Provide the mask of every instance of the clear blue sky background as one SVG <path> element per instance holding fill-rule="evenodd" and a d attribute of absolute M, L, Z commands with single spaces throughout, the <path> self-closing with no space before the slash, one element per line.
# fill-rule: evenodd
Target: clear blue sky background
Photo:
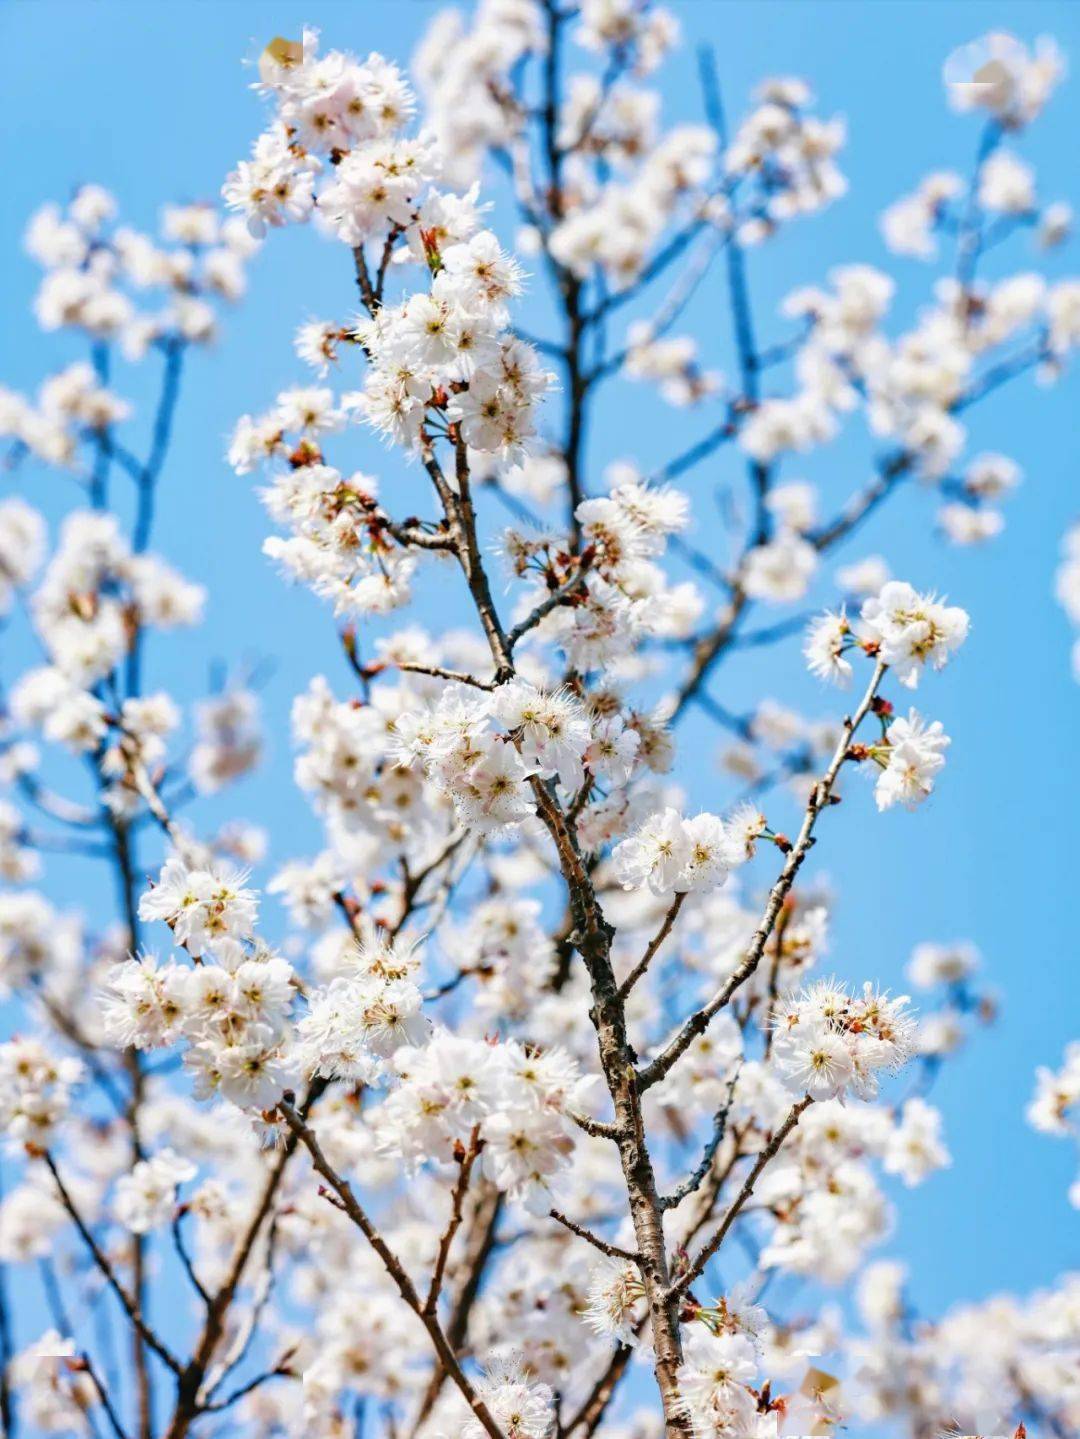
<path fill-rule="evenodd" d="M 938 1085 L 955 1166 L 913 1194 L 900 1193 L 894 1250 L 910 1261 L 917 1307 L 934 1313 L 951 1301 L 1043 1284 L 1077 1260 L 1077 1217 L 1065 1198 L 1076 1158 L 1070 1146 L 1033 1135 L 1022 1122 L 1036 1064 L 1058 1062 L 1064 1043 L 1079 1034 L 1074 913 L 1080 693 L 1069 672 L 1070 632 L 1051 595 L 1060 534 L 1076 515 L 1078 372 L 1047 392 L 1028 379 L 971 415 L 972 449 L 1004 449 L 1026 472 L 1003 538 L 987 550 L 954 552 L 928 537 L 932 500 L 907 492 L 843 556 L 884 551 L 898 574 L 944 590 L 973 613 L 973 635 L 959 662 L 918 696 L 955 737 L 948 770 L 933 801 L 917 814 L 874 816 L 863 792 L 831 816 L 811 869 L 830 872 L 840 891 L 831 964 L 843 975 L 897 984 L 915 942 L 970 937 L 980 946 L 1004 1011 Z M 286 3 L 52 3 L 9 0 L 0 13 L 7 99 L 3 109 L 6 199 L 0 219 L 0 274 L 5 298 L 0 381 L 28 389 L 62 360 L 78 357 L 74 338 L 39 335 L 27 310 L 37 272 L 20 248 L 25 216 L 85 180 L 99 180 L 119 195 L 126 220 L 149 227 L 162 200 L 215 197 L 223 176 L 247 150 L 264 117 L 243 66 L 273 34 L 295 35 L 304 21 L 321 26 L 326 44 L 405 57 L 437 6 L 417 0 Z M 290 345 L 295 326 L 309 316 L 344 318 L 354 307 L 347 253 L 305 230 L 276 235 L 253 267 L 249 300 L 226 320 L 220 345 L 191 364 L 161 502 L 157 544 L 213 595 L 206 628 L 154 643 L 148 682 L 200 693 L 212 660 L 274 657 L 277 666 L 266 690 L 270 775 L 194 812 L 201 825 L 238 813 L 272 827 L 278 856 L 315 852 L 318 832 L 291 784 L 286 716 L 291 695 L 320 669 L 344 692 L 348 683 L 327 612 L 305 593 L 287 590 L 258 551 L 268 525 L 248 480 L 235 478 L 222 461 L 225 440 L 239 412 L 266 407 L 278 389 L 303 377 Z M 826 110 L 848 116 L 850 197 L 749 260 L 763 342 L 785 334 L 773 307 L 789 287 L 818 281 L 835 262 L 888 262 L 875 224 L 882 207 L 932 168 L 969 166 L 977 122 L 948 112 L 940 83 L 940 62 L 954 46 L 991 28 L 1010 28 L 1027 40 L 1052 32 L 1080 68 L 1080 5 L 1044 0 L 1008 3 L 827 3 L 693 3 L 676 4 L 688 39 L 714 42 L 729 111 L 737 113 L 762 75 L 793 72 L 808 77 Z M 652 406 L 637 389 L 622 389 L 592 435 L 592 476 L 608 459 L 635 453 L 647 464 L 664 459 L 712 422 Z M 1079 201 L 1080 78 L 1066 83 L 1022 147 L 1039 168 L 1044 196 Z M 757 655 L 733 667 L 716 693 L 735 708 L 764 691 L 824 716 L 841 703 L 808 682 L 790 646 L 787 663 Z M 786 472 L 812 476 L 835 502 L 866 477 L 872 447 L 858 428 L 853 438 Z M 53 865 L 50 892 L 101 921 L 108 914 L 85 862 Z M 689 48 L 664 73 L 669 118 L 692 117 L 697 105 Z M 697 310 L 721 368 L 731 368 L 727 321 L 718 290 L 705 290 Z M 65 479 L 27 468 L 18 480 L 51 516 L 75 500 Z M 403 483 L 401 462 L 361 436 L 350 441 L 357 464 L 383 476 L 386 493 Z M 686 732 L 686 759 L 708 775 L 717 737 L 695 718 Z M 926 297 L 930 271 L 901 261 L 901 317 Z M 708 516 L 710 486 L 742 475 L 737 456 L 726 453 L 696 480 Z M 1024 238 L 1008 256 L 1016 271 L 1036 263 Z M 138 398 L 143 385 L 124 374 L 117 388 Z M 1049 263 L 1059 273 L 1080 262 L 1068 254 Z M 438 624 L 429 599 L 419 617 Z"/>

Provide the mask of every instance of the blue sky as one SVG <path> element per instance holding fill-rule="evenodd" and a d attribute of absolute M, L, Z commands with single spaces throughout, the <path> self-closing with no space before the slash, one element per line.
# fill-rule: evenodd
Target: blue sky
<path fill-rule="evenodd" d="M 1080 693 L 1069 671 L 1070 632 L 1051 595 L 1060 534 L 1079 515 L 1075 416 L 1080 373 L 1045 391 L 1027 378 L 971 415 L 971 452 L 1000 448 L 1021 463 L 1026 481 L 1008 507 L 1006 534 L 987 550 L 953 552 L 930 538 L 931 497 L 906 492 L 852 543 L 844 559 L 880 550 L 914 584 L 942 589 L 972 612 L 972 637 L 959 661 L 919 696 L 955 738 L 948 769 L 934 799 L 917 814 L 873 815 L 868 794 L 850 785 L 851 802 L 830 816 L 810 871 L 830 874 L 840 893 L 830 965 L 852 979 L 874 976 L 895 987 L 915 942 L 970 937 L 985 953 L 985 977 L 1003 999 L 1000 1022 L 978 1038 L 937 1088 L 955 1165 L 913 1194 L 897 1194 L 898 1231 L 890 1247 L 910 1263 L 915 1304 L 926 1312 L 997 1290 L 1035 1288 L 1078 1260 L 1076 1216 L 1065 1199 L 1075 1152 L 1027 1130 L 1022 1115 L 1037 1063 L 1057 1064 L 1064 1043 L 1079 1034 L 1073 916 L 1075 817 L 1080 806 L 1080 774 L 1075 759 Z M 274 34 L 295 35 L 305 21 L 322 27 L 326 44 L 405 58 L 437 6 L 418 0 L 352 3 L 24 3 L 0 11 L 6 75 L 6 203 L 0 216 L 0 263 L 8 316 L 0 340 L 0 382 L 26 388 L 80 351 L 74 338 L 39 335 L 27 310 L 37 272 L 20 247 L 25 216 L 89 179 L 113 189 L 130 224 L 150 226 L 161 201 L 212 198 L 264 119 L 244 66 Z M 206 627 L 153 645 L 148 682 L 201 693 L 212 662 L 276 661 L 266 691 L 270 774 L 193 813 L 200 825 L 238 814 L 267 825 L 292 854 L 314 853 L 318 832 L 291 784 L 286 716 L 291 695 L 320 670 L 344 693 L 348 683 L 328 615 L 309 595 L 284 587 L 258 549 L 269 527 L 248 479 L 237 479 L 223 463 L 224 440 L 240 412 L 265 408 L 279 389 L 302 378 L 290 344 L 295 326 L 311 316 L 345 318 L 354 308 L 348 254 L 303 230 L 276 235 L 252 267 L 249 299 L 226 319 L 219 346 L 191 364 L 160 504 L 158 546 L 212 592 Z M 801 223 L 749 262 L 759 330 L 765 344 L 786 333 L 774 310 L 783 293 L 846 261 L 888 262 L 875 225 L 882 207 L 932 168 L 969 167 L 977 123 L 948 111 L 940 84 L 940 62 L 954 46 L 991 28 L 1010 28 L 1026 40 L 1050 32 L 1080 67 L 1080 7 L 1069 3 L 923 3 L 919 0 L 757 4 L 696 0 L 676 6 L 689 41 L 713 41 L 729 113 L 740 112 L 754 83 L 766 74 L 799 73 L 812 82 L 823 111 L 847 116 L 849 196 L 821 219 Z M 600 413 L 588 455 L 593 484 L 607 460 L 636 454 L 646 467 L 666 458 L 712 422 L 654 405 L 636 389 L 622 388 Z M 1042 195 L 1076 202 L 1080 80 L 1066 83 L 1021 147 L 1039 170 Z M 843 703 L 811 684 L 792 647 L 734 663 L 715 693 L 736 709 L 765 692 L 824 716 Z M 787 471 L 817 480 L 836 501 L 868 475 L 873 449 L 858 425 L 851 437 Z M 718 287 L 705 287 L 695 311 L 720 368 L 732 371 L 728 322 Z M 663 73 L 669 119 L 697 114 L 690 45 Z M 51 892 L 107 918 L 86 864 L 53 865 Z M 60 477 L 27 468 L 18 481 L 51 517 L 72 503 L 76 492 Z M 354 462 L 382 476 L 385 492 L 414 484 L 397 458 L 360 436 Z M 695 716 L 684 733 L 684 761 L 710 784 L 717 736 Z M 905 320 L 928 295 L 929 269 L 900 261 L 896 316 Z M 725 454 L 694 481 L 706 517 L 710 487 L 742 475 L 736 455 Z M 992 262 L 991 273 L 1032 268 L 1038 260 L 1024 237 Z M 117 387 L 138 400 L 144 381 L 124 373 Z M 1047 262 L 1052 274 L 1080 265 L 1068 252 Z M 543 303 L 530 300 L 530 327 L 543 329 Z M 438 624 L 430 596 L 418 618 Z"/>

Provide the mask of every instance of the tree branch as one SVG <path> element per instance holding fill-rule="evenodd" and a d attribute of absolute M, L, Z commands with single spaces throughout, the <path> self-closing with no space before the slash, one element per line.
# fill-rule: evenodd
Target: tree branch
<path fill-rule="evenodd" d="M 802 1115 L 813 1101 L 809 1096 L 805 1096 L 794 1105 L 785 1119 L 759 1154 L 738 1195 L 717 1230 L 685 1271 L 672 1285 L 673 1293 L 678 1295 L 686 1291 L 703 1272 L 710 1259 L 719 1249 L 739 1214 L 753 1193 L 754 1187 L 762 1172 L 779 1151 L 788 1136 L 798 1123 Z"/>
<path fill-rule="evenodd" d="M 618 988 L 617 996 L 620 1001 L 624 1001 L 639 980 L 644 975 L 656 954 L 670 933 L 687 896 L 686 891 L 676 895 L 674 900 L 670 906 L 657 933 L 649 943 L 643 955 Z"/>
<path fill-rule="evenodd" d="M 120 1302 L 134 1329 L 146 1345 L 178 1376 L 181 1371 L 180 1363 L 145 1321 L 137 1303 L 120 1282 L 111 1263 L 98 1244 L 74 1202 L 61 1177 L 51 1153 L 46 1150 L 41 1153 L 52 1176 L 63 1206 L 74 1223 L 95 1264 Z"/>
<path fill-rule="evenodd" d="M 811 792 L 798 836 L 787 856 L 785 864 L 768 897 L 762 919 L 739 966 L 705 1006 L 692 1015 L 664 1048 L 640 1073 L 639 1085 L 643 1091 L 662 1080 L 694 1040 L 701 1034 L 758 966 L 785 899 L 813 841 L 813 833 L 819 814 L 831 801 L 836 778 L 847 756 L 850 741 L 869 711 L 887 667 L 878 660 L 863 698 L 853 715 L 845 719 L 840 739 L 826 770 Z"/>
<path fill-rule="evenodd" d="M 637 1253 L 629 1251 L 604 1240 L 585 1227 L 576 1223 L 554 1208 L 549 1211 L 551 1217 L 572 1233 L 586 1241 L 608 1257 L 621 1259 L 634 1264 L 640 1264 L 640 1257 Z"/>
<path fill-rule="evenodd" d="M 379 1257 L 403 1300 L 425 1327 L 440 1360 L 484 1430 L 494 1439 L 503 1439 L 502 1433 L 484 1402 L 464 1373 L 435 1315 L 427 1311 L 406 1271 L 355 1197 L 349 1183 L 338 1175 L 326 1158 L 313 1132 L 287 1100 L 282 1100 L 278 1107 L 291 1131 L 307 1148 L 314 1167 L 333 1189 L 344 1212 L 361 1231 Z"/>
<path fill-rule="evenodd" d="M 452 1193 L 450 1218 L 440 1240 L 430 1286 L 422 1309 L 426 1315 L 435 1315 L 444 1279 L 447 1262 L 452 1245 L 463 1218 L 463 1205 L 473 1165 L 482 1147 L 479 1126 L 474 1126 L 470 1136 L 468 1147 L 462 1152 L 459 1162 L 459 1176 Z"/>

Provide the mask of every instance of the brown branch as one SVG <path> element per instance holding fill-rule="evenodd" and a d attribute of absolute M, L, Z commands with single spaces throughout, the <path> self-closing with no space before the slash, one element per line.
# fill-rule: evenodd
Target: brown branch
<path fill-rule="evenodd" d="M 95 1390 L 102 1408 L 105 1412 L 115 1439 L 129 1439 L 109 1396 L 108 1391 L 97 1372 L 88 1354 L 84 1350 L 73 1363 L 73 1367 L 87 1374 Z"/>
<path fill-rule="evenodd" d="M 713 631 L 701 637 L 694 645 L 690 670 L 678 691 L 671 719 L 672 724 L 680 717 L 701 689 L 717 659 L 730 644 L 738 621 L 749 600 L 741 586 L 736 582 L 729 601 L 720 620 Z"/>
<path fill-rule="evenodd" d="M 566 602 L 583 585 L 592 560 L 586 555 L 580 559 L 576 572 L 535 607 L 529 615 L 509 632 L 505 638 L 511 653 L 519 640 L 533 629 L 552 611 Z"/>
<path fill-rule="evenodd" d="M 289 1363 L 290 1356 L 286 1356 L 270 1369 L 262 1372 L 240 1386 L 227 1396 L 201 1406 L 201 1413 L 218 1413 L 228 1409 L 264 1384 L 277 1377 L 295 1377 Z"/>
<path fill-rule="evenodd" d="M 206 1318 L 191 1359 L 179 1374 L 175 1406 L 165 1439 L 183 1439 L 197 1415 L 202 1411 L 201 1392 L 208 1370 L 225 1330 L 226 1317 L 242 1280 L 259 1234 L 270 1213 L 287 1166 L 297 1147 L 297 1137 L 290 1135 L 269 1171 L 247 1226 L 238 1243 L 225 1278 L 208 1305 Z M 317 1078 L 312 1082 L 302 1108 L 305 1117 L 326 1088 L 326 1080 Z"/>
<path fill-rule="evenodd" d="M 358 245 L 353 250 L 354 272 L 357 285 L 364 307 L 372 319 L 380 306 L 370 274 L 365 253 L 362 245 Z"/>
<path fill-rule="evenodd" d="M 394 661 L 392 666 L 402 672 L 413 673 L 459 683 L 490 692 L 495 686 L 489 682 L 483 681 L 467 673 L 447 669 L 437 666 L 432 666 L 403 661 Z"/>
<path fill-rule="evenodd" d="M 702 1231 L 712 1216 L 717 1202 L 727 1182 L 739 1161 L 744 1156 L 741 1148 L 743 1133 L 736 1127 L 733 1133 L 733 1144 L 731 1152 L 723 1163 L 717 1167 L 715 1156 L 709 1175 L 701 1190 L 701 1201 L 696 1214 L 681 1238 L 681 1246 L 684 1250 Z"/>
<path fill-rule="evenodd" d="M 121 1283 L 110 1261 L 98 1244 L 74 1202 L 61 1177 L 51 1153 L 46 1150 L 41 1153 L 54 1181 L 63 1206 L 72 1220 L 99 1270 L 119 1301 L 140 1339 L 178 1376 L 182 1371 L 181 1364 L 146 1322 L 135 1299 Z"/>
<path fill-rule="evenodd" d="M 773 1015 L 779 991 L 779 978 L 783 955 L 784 938 L 793 914 L 793 897 L 789 895 L 784 904 L 776 924 L 774 936 L 774 952 L 769 971 L 766 1004 L 762 1025 L 764 1032 L 764 1054 L 767 1059 L 771 1053 L 775 1032 L 772 1022 Z"/>
<path fill-rule="evenodd" d="M 452 552 L 454 547 L 452 537 L 443 531 L 430 532 L 413 527 L 399 525 L 383 518 L 382 526 L 401 546 L 407 548 L 411 547 L 440 552 Z"/>
<path fill-rule="evenodd" d="M 396 938 L 412 913 L 417 896 L 426 880 L 453 856 L 470 835 L 468 829 L 462 829 L 451 835 L 443 847 L 430 862 L 415 874 L 410 873 L 406 868 L 403 889 L 401 914 L 390 932 L 391 938 Z"/>
<path fill-rule="evenodd" d="M 246 1320 L 220 1364 L 216 1365 L 204 1386 L 205 1393 L 200 1406 L 205 1410 L 215 1399 L 218 1390 L 243 1362 L 258 1334 L 260 1322 L 273 1293 L 275 1282 L 275 1253 L 281 1213 L 280 1208 L 272 1218 L 268 1231 L 261 1278 Z"/>
<path fill-rule="evenodd" d="M 623 1260 L 629 1263 L 640 1264 L 640 1257 L 637 1253 L 629 1251 L 602 1239 L 587 1228 L 578 1224 L 554 1208 L 549 1211 L 551 1217 L 572 1233 L 586 1241 L 606 1256 Z"/>
<path fill-rule="evenodd" d="M 624 1001 L 636 984 L 645 973 L 657 953 L 670 933 L 687 896 L 687 892 L 677 893 L 658 931 L 648 945 L 642 957 L 619 987 L 617 995 L 620 1000 Z"/>
<path fill-rule="evenodd" d="M 187 1276 L 190 1282 L 206 1306 L 211 1306 L 211 1297 L 199 1279 L 185 1242 L 181 1227 L 183 1212 L 178 1212 L 172 1222 L 171 1228 L 175 1249 Z"/>
<path fill-rule="evenodd" d="M 662 1080 L 694 1040 L 707 1029 L 713 1018 L 725 1007 L 736 992 L 757 968 L 785 901 L 813 841 L 813 832 L 820 813 L 831 803 L 837 775 L 848 754 L 850 740 L 869 711 L 886 669 L 884 663 L 878 660 L 863 698 L 853 715 L 845 719 L 840 738 L 827 769 L 811 791 L 798 837 L 789 852 L 783 868 L 769 894 L 761 921 L 738 968 L 703 1007 L 690 1017 L 659 1054 L 640 1073 L 639 1085 L 643 1091 Z"/>
<path fill-rule="evenodd" d="M 634 1353 L 633 1345 L 619 1344 L 610 1359 L 608 1364 L 577 1412 L 560 1431 L 560 1435 L 568 1437 L 580 1429 L 586 1437 L 591 1436 L 599 1426 Z M 636 1328 L 640 1331 L 644 1324 L 643 1319 Z"/>
<path fill-rule="evenodd" d="M 332 894 L 333 901 L 345 920 L 354 937 L 359 940 L 363 938 L 363 934 L 356 902 L 342 891 L 338 890 Z"/>
<path fill-rule="evenodd" d="M 473 1166 L 482 1146 L 479 1125 L 473 1127 L 467 1148 L 462 1151 L 459 1162 L 459 1175 L 452 1194 L 450 1218 L 440 1240 L 430 1286 L 423 1307 L 424 1315 L 435 1315 L 444 1280 L 447 1263 L 452 1245 L 463 1219 L 463 1206 Z"/>
<path fill-rule="evenodd" d="M 791 1109 L 785 1119 L 759 1154 L 740 1191 L 717 1230 L 685 1271 L 673 1284 L 672 1291 L 675 1296 L 684 1293 L 703 1272 L 710 1259 L 718 1251 L 740 1212 L 751 1196 L 755 1185 L 762 1172 L 779 1151 L 788 1136 L 798 1123 L 801 1116 L 814 1100 L 805 1095 Z"/>
<path fill-rule="evenodd" d="M 533 780 L 539 813 L 555 842 L 577 928 L 577 945 L 589 975 L 592 998 L 591 1018 L 596 1031 L 602 1067 L 615 1111 L 615 1129 L 651 1319 L 655 1377 L 662 1400 L 669 1435 L 690 1435 L 689 1417 L 680 1397 L 679 1381 L 682 1353 L 677 1307 L 669 1289 L 667 1253 L 655 1176 L 645 1139 L 640 1086 L 626 1029 L 625 1006 L 620 1000 L 610 958 L 612 930 L 603 915 L 590 878 L 578 852 L 576 840 L 558 804 L 542 782 Z"/>
<path fill-rule="evenodd" d="M 741 1069 L 737 1066 L 728 1085 L 726 1099 L 715 1114 L 713 1131 L 706 1146 L 700 1163 L 690 1176 L 668 1195 L 662 1196 L 660 1203 L 665 1210 L 675 1208 L 688 1196 L 698 1191 L 712 1168 L 717 1152 L 726 1135 L 728 1120 L 739 1075 Z"/>
<path fill-rule="evenodd" d="M 620 1137 L 621 1132 L 618 1125 L 610 1122 L 601 1121 L 575 1111 L 567 1109 L 565 1113 L 569 1119 L 591 1137 L 603 1138 L 617 1141 Z"/>
<path fill-rule="evenodd" d="M 463 1277 L 446 1326 L 447 1341 L 455 1354 L 460 1353 L 466 1341 L 470 1316 L 479 1293 L 483 1276 L 496 1246 L 498 1225 L 504 1202 L 503 1196 L 490 1184 L 477 1200 L 471 1219 L 459 1268 Z M 433 1408 L 447 1377 L 447 1372 L 441 1361 L 437 1361 L 430 1380 L 422 1398 L 410 1434 L 416 1435 Z"/>
<path fill-rule="evenodd" d="M 596 1031 L 601 1063 L 615 1112 L 614 1138 L 618 1144 L 651 1317 L 655 1375 L 670 1433 L 689 1436 L 689 1417 L 680 1398 L 678 1378 L 682 1355 L 676 1302 L 669 1298 L 669 1268 L 655 1177 L 646 1142 L 633 1054 L 626 1031 L 625 1007 L 618 997 L 610 952 L 613 930 L 603 915 L 590 875 L 579 852 L 576 835 L 553 792 L 535 775 L 530 782 L 537 804 L 537 811 L 554 844 L 567 889 L 575 926 L 575 942 L 589 975 L 592 998 L 591 1017 Z M 466 446 L 455 436 L 457 496 L 450 490 L 429 440 L 422 436 L 421 459 L 445 505 L 448 522 L 457 542 L 458 557 L 496 666 L 496 686 L 515 676 L 511 648 L 494 605 L 477 538 Z"/>
<path fill-rule="evenodd" d="M 575 922 L 576 944 L 588 971 L 593 1001 L 591 1015 L 597 1035 L 602 1067 L 615 1110 L 615 1129 L 641 1261 L 642 1273 L 651 1313 L 655 1374 L 670 1433 L 689 1435 L 689 1418 L 679 1396 L 678 1375 L 682 1357 L 677 1310 L 674 1299 L 668 1299 L 669 1269 L 654 1172 L 646 1145 L 633 1054 L 627 1036 L 624 1006 L 619 999 L 609 952 L 613 930 L 604 917 L 589 874 L 580 855 L 575 834 L 556 798 L 538 776 L 530 780 L 540 817 L 554 842 Z M 496 686 L 515 676 L 512 654 L 492 598 L 477 539 L 466 448 L 459 437 L 455 441 L 457 496 L 452 494 L 428 440 L 422 440 L 421 458 L 445 505 L 448 522 L 457 541 L 459 559 L 496 666 Z"/>
<path fill-rule="evenodd" d="M 332 1188 L 344 1212 L 361 1231 L 379 1257 L 403 1300 L 425 1327 L 441 1362 L 465 1399 L 476 1418 L 491 1439 L 503 1439 L 502 1433 L 483 1400 L 465 1374 L 435 1314 L 427 1311 L 405 1269 L 357 1200 L 348 1181 L 341 1178 L 327 1160 L 315 1135 L 288 1101 L 282 1100 L 278 1107 L 293 1134 L 308 1150 L 314 1167 Z"/>

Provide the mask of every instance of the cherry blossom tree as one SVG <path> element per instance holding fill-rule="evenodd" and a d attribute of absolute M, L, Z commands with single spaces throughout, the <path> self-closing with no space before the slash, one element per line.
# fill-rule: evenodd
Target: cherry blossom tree
<path fill-rule="evenodd" d="M 49 465 L 84 491 L 55 536 L 19 492 L 0 498 L 0 609 L 35 635 L 41 662 L 2 679 L 0 971 L 15 1021 L 1 1049 L 0 1414 L 5 1434 L 191 1436 L 782 1436 L 886 1423 L 914 1439 L 948 1430 L 1069 1435 L 1080 1425 L 1080 1291 L 1075 1275 L 1044 1292 L 923 1317 L 910 1311 L 902 1264 L 873 1257 L 890 1226 L 882 1175 L 919 1185 L 950 1161 L 933 1078 L 992 1009 L 971 944 L 919 945 L 907 971 L 918 1001 L 823 971 L 831 901 L 810 852 L 866 825 L 934 823 L 918 807 L 947 776 L 949 737 L 933 714 L 937 673 L 962 658 L 967 612 L 890 574 L 887 557 L 844 555 L 830 608 L 802 606 L 867 518 L 916 481 L 935 495 L 937 526 L 956 544 L 993 539 L 1020 471 L 1010 457 L 977 451 L 978 404 L 1027 370 L 1056 382 L 1080 340 L 1080 279 L 1049 284 L 1032 268 L 988 283 L 980 261 L 998 245 L 1056 247 L 1069 237 L 1068 206 L 1042 202 L 1022 145 L 1062 76 L 1055 47 L 993 34 L 947 60 L 947 92 L 980 133 L 973 168 L 934 172 L 881 218 L 887 245 L 934 268 L 912 327 L 892 324 L 893 278 L 863 263 L 838 266 L 768 316 L 752 298 L 754 252 L 843 195 L 844 122 L 822 115 L 801 78 L 763 79 L 748 115 L 729 113 L 709 51 L 700 53 L 700 119 L 664 125 L 663 60 L 680 43 L 678 17 L 647 0 L 487 0 L 436 19 L 411 65 L 278 37 L 257 60 L 264 129 L 222 186 L 223 206 L 166 207 L 156 238 L 118 224 L 114 198 L 93 185 L 32 217 L 26 244 L 44 271 L 33 309 L 42 328 L 82 333 L 89 358 L 47 377 L 35 397 L 0 393 L 10 479 Z M 296 332 L 301 382 L 237 421 L 227 458 L 239 476 L 257 475 L 273 534 L 241 536 L 324 604 L 346 664 L 294 698 L 295 780 L 320 823 L 324 847 L 312 858 L 275 835 L 265 896 L 250 881 L 268 838 L 240 821 L 208 833 L 198 803 L 263 764 L 257 685 L 234 682 L 196 701 L 145 688 L 145 647 L 199 618 L 204 594 L 161 557 L 154 519 L 186 368 L 243 291 L 245 266 L 281 226 L 310 224 L 341 279 L 339 313 Z M 628 459 L 596 471 L 587 441 L 597 404 L 645 385 L 687 416 L 668 462 L 648 473 Z M 798 634 L 828 717 L 810 720 L 757 693 L 733 708 L 725 663 Z M 678 739 L 694 709 L 725 732 L 730 804 L 701 812 Z M 82 854 L 119 895 L 113 922 L 88 928 L 49 881 L 49 852 Z M 871 462 L 835 496 L 790 476 L 790 460 L 863 425 Z M 1047 1133 L 1076 1133 L 1080 1064 L 1074 1045 L 1059 1072 L 1040 1068 L 1029 1119 Z M 159 366 L 160 394 L 145 454 L 130 445 L 125 364 Z M 719 320 L 693 303 L 710 276 L 723 277 L 738 372 L 722 378 L 706 354 Z M 678 482 L 722 462 L 738 491 L 722 522 L 703 515 Z M 1080 622 L 1080 549 L 1067 537 L 1058 595 Z M 357 426 L 387 442 L 379 476 L 352 467 Z M 534 336 L 520 326 L 525 287 L 546 317 Z M 36 1279 L 52 1326 L 31 1331 Z"/>

